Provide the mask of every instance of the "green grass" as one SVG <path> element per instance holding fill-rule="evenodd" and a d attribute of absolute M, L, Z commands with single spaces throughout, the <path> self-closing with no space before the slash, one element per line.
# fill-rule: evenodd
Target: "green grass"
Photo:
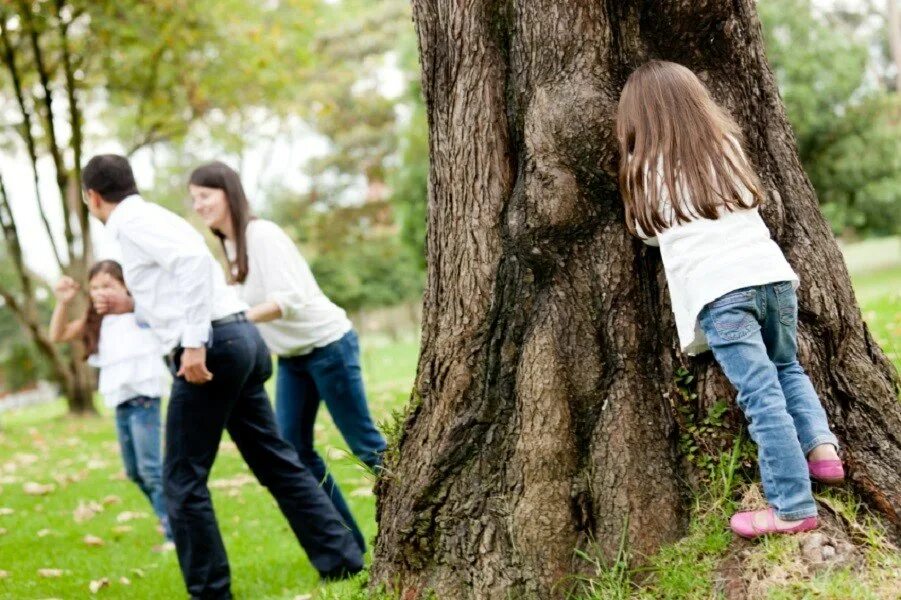
<path fill-rule="evenodd" d="M 898 370 L 901 371 L 901 257 L 898 264 L 881 270 L 865 272 L 857 275 L 852 274 L 855 291 L 864 318 L 872 334 Z"/>
<path fill-rule="evenodd" d="M 98 595 L 110 598 L 179 598 L 185 595 L 175 555 L 150 552 L 160 540 L 147 502 L 133 484 L 122 479 L 113 423 L 109 414 L 91 420 L 66 417 L 64 404 L 60 402 L 0 416 L 0 508 L 13 509 L 12 514 L 0 514 L 0 552 L 0 598 L 28 599 L 89 597 L 89 582 L 107 577 L 111 584 Z M 317 588 L 317 577 L 268 493 L 255 482 L 237 487 L 213 489 L 213 497 L 231 563 L 234 593 L 240 598 L 288 599 L 314 592 L 320 600 L 365 600 L 364 578 Z M 649 559 L 648 566 L 633 572 L 625 551 L 612 569 L 586 554 L 582 557 L 594 565 L 598 577 L 579 580 L 582 598 L 713 598 L 717 564 L 733 541 L 726 528 L 735 480 L 724 470 L 708 497 L 697 501 L 687 536 Z M 901 249 L 897 238 L 852 246 L 846 250 L 857 297 L 873 335 L 901 370 Z M 866 570 L 834 569 L 809 578 L 773 584 L 767 593 L 772 598 L 877 598 L 887 582 L 901 573 L 899 558 L 884 550 L 877 528 L 868 523 L 852 499 L 829 497 L 847 519 L 862 521 L 867 537 Z M 363 339 L 363 366 L 372 411 L 379 423 L 403 413 L 409 397 L 417 353 L 417 339 L 398 342 L 371 338 Z M 370 479 L 351 457 L 325 410 L 321 412 L 316 437 L 368 540 L 375 535 L 374 508 Z M 210 479 L 221 481 L 249 474 L 233 445 L 225 442 Z M 793 547 L 788 540 L 775 540 L 756 545 L 753 560 L 776 565 L 793 560 Z M 76 523 L 72 514 L 80 502 L 101 502 L 110 495 L 121 499 L 88 521 Z M 54 484 L 55 490 L 43 497 L 24 494 L 23 485 L 29 482 Z M 148 515 L 126 523 L 132 530 L 116 533 L 118 515 L 128 511 Z M 44 567 L 64 570 L 59 578 L 42 578 L 37 572 Z M 105 541 L 102 547 L 88 547 L 82 540 L 89 533 Z M 130 585 L 121 584 L 120 577 L 128 577 Z"/>
<path fill-rule="evenodd" d="M 20 599 L 89 597 L 89 582 L 107 577 L 111 583 L 98 594 L 110 598 L 185 598 L 175 553 L 157 554 L 150 549 L 161 541 L 148 502 L 133 484 L 123 479 L 112 417 L 107 413 L 98 418 L 73 418 L 66 416 L 64 404 L 59 402 L 3 415 L 0 437 L 0 508 L 13 510 L 12 514 L 0 514 L 0 570 L 7 572 L 0 580 L 0 598 Z M 233 590 L 237 597 L 258 599 L 291 598 L 316 591 L 319 579 L 268 492 L 255 482 L 212 490 L 214 503 L 232 568 Z M 378 421 L 408 400 L 417 354 L 417 341 L 367 339 L 362 342 L 364 373 L 372 412 Z M 373 481 L 349 454 L 325 409 L 321 410 L 316 439 L 368 540 L 375 536 Z M 225 440 L 210 479 L 215 485 L 249 473 L 233 444 Z M 119 500 L 88 520 L 77 524 L 72 514 L 81 501 L 101 503 L 113 495 Z M 318 591 L 325 597 L 343 598 L 360 590 L 360 581 L 332 584 Z M 45 496 L 26 495 L 22 487 L 29 482 L 54 485 L 54 490 Z M 103 539 L 105 546 L 92 548 L 82 541 L 87 534 Z M 62 569 L 63 575 L 51 578 L 39 577 L 38 569 Z M 142 513 L 141 517 L 122 524 L 116 520 L 125 512 Z M 130 579 L 130 585 L 122 584 L 121 577 Z M 115 530 L 125 524 L 131 531 Z"/>

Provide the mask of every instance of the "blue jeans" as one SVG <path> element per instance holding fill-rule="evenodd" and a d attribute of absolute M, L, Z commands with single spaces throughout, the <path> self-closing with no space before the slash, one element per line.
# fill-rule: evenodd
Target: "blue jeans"
<path fill-rule="evenodd" d="M 276 416 L 280 432 L 296 449 L 301 460 L 319 481 L 352 532 L 361 550 L 365 552 L 365 541 L 342 494 L 329 473 L 324 462 L 314 447 L 314 426 L 320 402 L 324 401 L 335 423 L 354 455 L 373 470 L 381 465 L 381 456 L 386 448 L 386 441 L 376 427 L 369 412 L 360 366 L 358 338 L 352 329 L 340 339 L 326 346 L 318 348 L 307 354 L 293 357 L 279 357 L 276 396 Z"/>
<path fill-rule="evenodd" d="M 811 490 L 806 455 L 820 444 L 829 443 L 838 447 L 837 439 L 829 429 L 825 412 L 809 379 L 797 359 L 797 298 L 791 281 L 734 290 L 704 307 L 699 316 L 699 321 L 717 361 L 738 392 L 737 400 L 749 423 L 749 432 L 758 447 L 758 458 L 764 492 L 779 517 L 788 520 L 796 520 L 815 515 L 817 511 Z"/>
<path fill-rule="evenodd" d="M 172 535 L 166 510 L 162 481 L 162 468 L 160 442 L 160 398 L 136 397 L 119 404 L 116 408 L 116 424 L 119 444 L 126 474 L 129 479 L 135 482 L 149 500 L 163 528 L 167 539 L 172 540 Z"/>

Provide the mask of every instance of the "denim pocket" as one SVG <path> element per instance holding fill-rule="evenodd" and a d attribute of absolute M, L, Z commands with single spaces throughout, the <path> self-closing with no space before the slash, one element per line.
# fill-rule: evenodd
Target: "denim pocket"
<path fill-rule="evenodd" d="M 755 327 L 758 325 L 753 315 L 749 312 L 742 310 L 730 310 L 714 315 L 713 319 L 713 323 L 717 333 L 723 340 L 730 342 L 736 341 L 748 336 L 755 331 Z"/>
<path fill-rule="evenodd" d="M 737 341 L 753 333 L 759 326 L 755 315 L 756 301 L 756 288 L 743 288 L 725 294 L 707 305 L 707 311 L 718 336 L 728 342 Z"/>
<path fill-rule="evenodd" d="M 772 285 L 776 296 L 780 323 L 785 326 L 795 326 L 797 318 L 797 297 L 792 282 L 780 282 Z"/>
<path fill-rule="evenodd" d="M 712 309 L 728 306 L 750 301 L 756 297 L 756 289 L 752 287 L 750 288 L 743 288 L 729 292 L 721 296 L 712 302 L 707 305 Z"/>

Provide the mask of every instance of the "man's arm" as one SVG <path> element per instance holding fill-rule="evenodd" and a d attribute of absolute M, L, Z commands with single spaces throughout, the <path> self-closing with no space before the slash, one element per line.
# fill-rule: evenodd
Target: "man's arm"
<path fill-rule="evenodd" d="M 181 345 L 185 348 L 181 360 L 181 367 L 178 373 L 191 383 L 199 384 L 212 380 L 212 375 L 205 367 L 206 350 L 205 345 L 209 339 L 212 308 L 213 270 L 217 266 L 198 235 L 185 236 L 180 227 L 173 227 L 164 221 L 156 222 L 151 218 L 121 224 L 119 231 L 120 242 L 131 246 L 168 272 L 174 274 L 177 284 L 174 297 L 171 301 L 179 306 L 185 316 L 186 323 L 181 335 Z"/>

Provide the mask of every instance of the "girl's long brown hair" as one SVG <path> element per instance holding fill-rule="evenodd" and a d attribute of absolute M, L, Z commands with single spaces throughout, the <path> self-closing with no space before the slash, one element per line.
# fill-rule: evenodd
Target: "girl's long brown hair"
<path fill-rule="evenodd" d="M 85 349 L 84 359 L 97 352 L 99 345 L 100 332 L 103 316 L 98 313 L 89 295 L 89 302 L 84 319 L 84 323 L 82 339 Z M 102 260 L 94 264 L 91 268 L 88 275 L 88 282 L 99 274 L 104 273 L 109 275 L 121 283 L 125 286 L 124 276 L 121 266 L 118 262 L 111 260 Z"/>
<path fill-rule="evenodd" d="M 213 234 L 219 239 L 224 254 L 229 262 L 229 275 L 232 283 L 244 283 L 248 273 L 248 262 L 246 228 L 249 222 L 255 218 L 252 214 L 238 173 L 224 163 L 217 161 L 196 168 L 191 174 L 189 182 L 192 185 L 222 190 L 225 194 L 235 237 L 236 257 L 234 261 L 229 258 L 225 248 L 224 235 L 216 229 L 212 229 Z"/>
<path fill-rule="evenodd" d="M 715 103 L 706 87 L 690 69 L 675 63 L 652 59 L 634 71 L 627 80 L 619 101 L 616 127 L 620 153 L 619 182 L 625 205 L 626 224 L 631 234 L 636 234 L 636 223 L 645 235 L 652 236 L 675 224 L 698 218 L 718 219 L 721 207 L 729 211 L 757 206 L 763 202 L 762 186 L 741 149 L 742 136 L 739 127 L 729 114 Z M 667 202 L 673 210 L 660 213 Z"/>

